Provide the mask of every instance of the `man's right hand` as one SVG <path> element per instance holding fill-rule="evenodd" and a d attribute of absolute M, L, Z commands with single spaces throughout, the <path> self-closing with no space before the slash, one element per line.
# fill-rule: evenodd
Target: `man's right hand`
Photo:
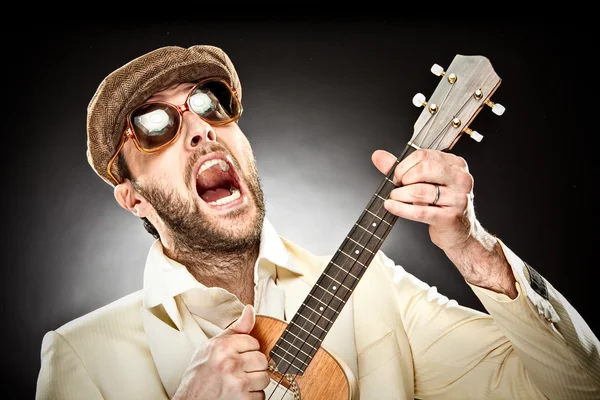
<path fill-rule="evenodd" d="M 188 399 L 209 399 L 214 400 L 237 399 L 252 400 L 265 398 L 264 389 L 268 386 L 270 379 L 267 371 L 268 363 L 266 357 L 260 350 L 259 342 L 249 334 L 255 324 L 255 311 L 251 305 L 246 305 L 240 318 L 218 335 L 207 341 L 196 350 L 184 375 L 173 400 Z"/>

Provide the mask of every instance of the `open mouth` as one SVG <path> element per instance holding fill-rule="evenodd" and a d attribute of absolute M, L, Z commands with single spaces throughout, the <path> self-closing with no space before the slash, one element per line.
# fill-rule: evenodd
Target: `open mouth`
<path fill-rule="evenodd" d="M 241 194 L 239 178 L 232 166 L 233 165 L 223 158 L 212 158 L 205 161 L 201 164 L 196 177 L 196 189 L 200 197 L 209 205 L 215 207 L 220 207 L 233 205 L 241 201 L 242 194 Z"/>

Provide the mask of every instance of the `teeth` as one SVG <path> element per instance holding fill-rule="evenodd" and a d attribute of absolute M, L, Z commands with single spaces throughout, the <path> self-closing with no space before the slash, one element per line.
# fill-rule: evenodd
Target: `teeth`
<path fill-rule="evenodd" d="M 209 168 L 218 163 L 222 171 L 228 171 L 229 169 L 229 164 L 225 161 L 221 159 L 212 159 L 203 163 L 200 168 L 198 174 L 198 176 L 204 171 Z"/>
<path fill-rule="evenodd" d="M 214 205 L 221 205 L 229 203 L 239 198 L 240 197 L 240 193 L 238 189 L 234 187 L 230 187 L 231 195 L 212 202 L 208 202 L 207 204 Z"/>

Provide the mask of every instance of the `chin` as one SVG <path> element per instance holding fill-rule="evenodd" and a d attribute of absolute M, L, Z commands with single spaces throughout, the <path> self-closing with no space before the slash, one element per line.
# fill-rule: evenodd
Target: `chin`
<path fill-rule="evenodd" d="M 219 209 L 216 213 L 212 208 L 208 210 L 207 214 L 210 215 L 209 219 L 214 227 L 224 233 L 230 234 L 232 237 L 241 238 L 253 234 L 258 222 L 260 222 L 262 227 L 262 221 L 258 221 L 259 217 L 256 206 L 252 202 L 235 207 L 229 207 L 225 209 Z"/>

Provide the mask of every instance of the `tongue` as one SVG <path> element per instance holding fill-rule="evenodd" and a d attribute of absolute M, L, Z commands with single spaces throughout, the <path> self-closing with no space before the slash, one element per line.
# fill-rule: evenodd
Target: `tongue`
<path fill-rule="evenodd" d="M 215 188 L 217 189 L 208 190 L 203 193 L 202 193 L 201 197 L 206 203 L 212 202 L 231 195 L 231 194 L 230 190 L 222 188 Z"/>

